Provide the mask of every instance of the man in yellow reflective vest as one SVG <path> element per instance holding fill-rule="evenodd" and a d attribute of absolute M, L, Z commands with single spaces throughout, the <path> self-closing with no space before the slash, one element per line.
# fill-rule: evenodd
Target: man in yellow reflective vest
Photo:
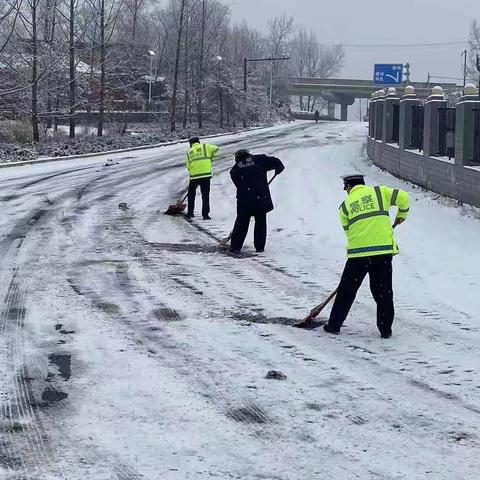
<path fill-rule="evenodd" d="M 343 272 L 329 320 L 324 329 L 327 333 L 338 334 L 352 306 L 358 290 L 368 273 L 370 281 L 370 289 L 377 306 L 377 326 L 382 338 L 390 338 L 392 334 L 392 325 L 394 318 L 394 309 L 392 279 L 392 257 L 399 253 L 393 232 L 394 227 L 403 223 L 408 215 L 410 203 L 408 192 L 384 186 L 365 186 L 364 176 L 359 173 L 342 177 L 348 196 L 339 209 L 341 222 L 348 239 L 347 255 L 348 259 Z M 392 228 L 389 213 L 391 207 L 398 207 L 398 212 Z"/>
<path fill-rule="evenodd" d="M 187 154 L 187 158 L 186 163 L 190 178 L 188 193 L 188 201 L 187 218 L 193 218 L 194 214 L 196 190 L 200 186 L 202 197 L 202 215 L 204 220 L 210 220 L 210 206 L 209 202 L 210 190 L 210 180 L 213 175 L 213 161 L 218 153 L 219 147 L 212 144 L 201 144 L 198 137 L 194 137 L 189 140 L 190 148 Z"/>

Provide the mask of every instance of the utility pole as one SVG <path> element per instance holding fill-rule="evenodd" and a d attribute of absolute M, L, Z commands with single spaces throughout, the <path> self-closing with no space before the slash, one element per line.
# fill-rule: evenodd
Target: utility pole
<path fill-rule="evenodd" d="M 464 56 L 463 76 L 463 86 L 465 89 L 466 84 L 467 74 L 467 55 L 468 53 L 466 49 L 462 52 L 462 54 L 460 55 Z"/>
<path fill-rule="evenodd" d="M 410 83 L 410 68 L 411 66 L 409 62 L 408 61 L 405 65 L 405 80 L 407 87 Z"/>
<path fill-rule="evenodd" d="M 247 105 L 247 90 L 248 62 L 272 62 L 272 67 L 275 61 L 285 61 L 290 59 L 290 57 L 283 56 L 281 57 L 259 58 L 254 58 L 250 59 L 245 57 L 244 60 L 244 104 L 245 109 L 243 123 L 244 128 L 248 127 L 247 126 L 247 113 L 246 109 Z M 271 85 L 270 92 L 270 109 L 271 107 L 271 100 L 273 81 L 273 67 L 270 81 Z"/>

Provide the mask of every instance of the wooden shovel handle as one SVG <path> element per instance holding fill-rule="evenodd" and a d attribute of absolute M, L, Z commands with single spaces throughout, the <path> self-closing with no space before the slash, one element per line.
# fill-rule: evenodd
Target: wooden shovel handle
<path fill-rule="evenodd" d="M 317 313 L 313 315 L 311 313 L 306 317 L 305 321 L 309 321 L 312 320 L 318 316 L 321 312 L 332 300 L 336 295 L 338 291 L 338 286 L 327 298 L 326 300 L 317 306 L 313 309 L 311 310 L 318 309 Z"/>

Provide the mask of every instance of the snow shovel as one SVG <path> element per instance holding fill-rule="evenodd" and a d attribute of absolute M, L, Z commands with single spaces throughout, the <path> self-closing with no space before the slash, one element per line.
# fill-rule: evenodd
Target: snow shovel
<path fill-rule="evenodd" d="M 233 228 L 232 230 L 228 236 L 224 238 L 219 242 L 221 244 L 219 245 L 223 247 L 227 246 L 231 239 L 233 232 Z M 276 173 L 267 184 L 270 185 L 276 177 L 277 175 Z"/>
<path fill-rule="evenodd" d="M 310 330 L 318 327 L 324 324 L 324 322 L 315 322 L 314 320 L 324 309 L 333 299 L 336 295 L 338 290 L 338 286 L 322 303 L 313 308 L 309 315 L 301 322 L 294 324 L 293 327 L 298 328 Z"/>
<path fill-rule="evenodd" d="M 229 235 L 221 240 L 220 241 L 220 246 L 225 247 L 227 246 L 231 239 L 233 232 L 233 230 L 232 230 Z"/>
<path fill-rule="evenodd" d="M 163 213 L 166 215 L 173 215 L 171 216 L 180 215 L 184 210 L 188 206 L 184 203 L 188 195 L 188 191 L 187 193 L 177 204 L 173 204 L 169 206 L 167 210 Z"/>
<path fill-rule="evenodd" d="M 331 301 L 336 295 L 338 291 L 338 286 L 328 297 L 325 301 L 313 308 L 309 315 L 301 322 L 294 324 L 293 327 L 310 330 L 314 329 L 325 324 L 325 321 L 321 321 L 315 322 L 314 320 L 323 310 Z M 394 229 L 404 221 L 396 219 L 392 227 Z"/>

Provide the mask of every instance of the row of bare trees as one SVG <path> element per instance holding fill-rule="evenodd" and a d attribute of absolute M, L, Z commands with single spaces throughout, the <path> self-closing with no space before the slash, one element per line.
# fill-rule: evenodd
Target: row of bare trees
<path fill-rule="evenodd" d="M 0 114 L 13 110 L 15 115 L 31 119 L 33 141 L 40 141 L 42 129 L 50 127 L 60 119 L 69 123 L 69 136 L 75 138 L 76 116 L 79 110 L 93 111 L 97 120 L 97 135 L 103 136 L 106 112 L 129 102 L 140 108 L 167 110 L 171 130 L 194 123 L 201 129 L 206 122 L 217 122 L 219 126 L 233 125 L 242 120 L 262 122 L 279 114 L 289 103 L 286 87 L 286 79 L 291 76 L 330 77 L 337 75 L 342 65 L 344 53 L 341 46 L 322 46 L 316 35 L 296 26 L 293 19 L 284 15 L 271 21 L 266 32 L 255 30 L 245 23 L 233 24 L 228 7 L 218 0 L 169 0 L 164 7 L 153 0 L 1 0 L 0 10 Z M 288 56 L 292 59 L 287 62 L 260 62 L 249 65 L 247 94 L 243 90 L 243 58 L 258 58 Z M 318 106 L 314 98 L 299 98 L 299 107 L 311 111 Z M 153 85 L 153 102 L 147 102 L 145 84 Z"/>

